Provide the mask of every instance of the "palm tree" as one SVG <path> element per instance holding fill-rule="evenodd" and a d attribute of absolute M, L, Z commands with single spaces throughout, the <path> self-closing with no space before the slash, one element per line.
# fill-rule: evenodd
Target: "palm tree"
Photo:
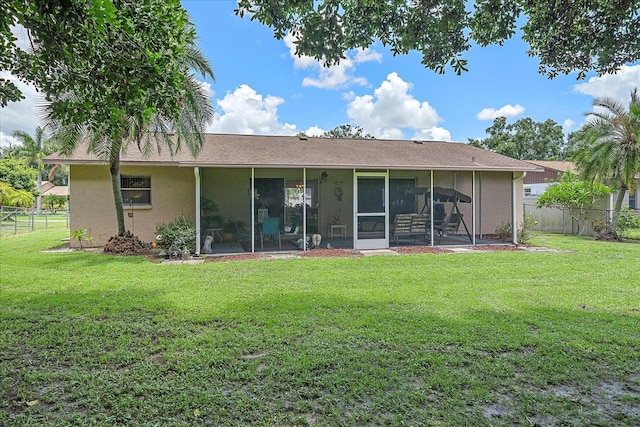
<path fill-rule="evenodd" d="M 574 158 L 583 178 L 597 182 L 607 181 L 612 186 L 618 188 L 618 193 L 611 221 L 611 231 L 615 232 L 625 192 L 635 188 L 635 180 L 640 171 L 640 96 L 636 87 L 631 93 L 631 99 L 628 108 L 620 102 L 610 98 L 599 98 L 594 101 L 595 111 L 588 113 L 588 120 L 579 136 L 578 147 Z"/>
<path fill-rule="evenodd" d="M 22 142 L 22 147 L 17 147 L 16 153 L 18 156 L 26 158 L 29 162 L 37 171 L 37 193 L 36 206 L 37 214 L 41 216 L 42 210 L 42 197 L 41 193 L 42 187 L 42 174 L 46 168 L 43 160 L 46 155 L 51 154 L 48 146 L 49 140 L 45 138 L 44 129 L 39 126 L 35 128 L 35 135 L 34 137 L 23 131 L 14 131 L 12 136 L 16 139 Z"/>
<path fill-rule="evenodd" d="M 108 124 L 109 129 L 95 123 L 79 126 L 65 126 L 52 119 L 52 114 L 50 110 L 45 111 L 48 123 L 55 131 L 55 137 L 60 145 L 62 154 L 71 155 L 82 142 L 87 144 L 86 150 L 105 160 L 109 167 L 115 206 L 118 229 L 118 236 L 125 236 L 125 225 L 120 176 L 120 154 L 134 144 L 145 156 L 155 151 L 160 152 L 164 147 L 173 155 L 186 146 L 194 157 L 200 152 L 204 142 L 204 131 L 213 118 L 213 109 L 210 98 L 202 85 L 195 76 L 194 70 L 204 77 L 210 76 L 215 81 L 215 77 L 207 58 L 193 45 L 187 45 L 182 59 L 184 67 L 185 79 L 179 95 L 180 101 L 178 110 L 156 108 L 154 114 L 148 115 L 146 111 L 140 111 L 133 115 L 127 116 L 127 120 L 114 130 L 113 124 Z M 74 93 L 68 93 L 66 97 L 74 97 Z"/>

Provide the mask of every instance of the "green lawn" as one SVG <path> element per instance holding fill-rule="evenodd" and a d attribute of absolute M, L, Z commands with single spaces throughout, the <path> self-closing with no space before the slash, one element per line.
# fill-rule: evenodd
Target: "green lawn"
<path fill-rule="evenodd" d="M 172 265 L 80 252 L 42 253 L 42 249 L 55 246 L 69 233 L 61 229 L 0 238 L 0 425 L 444 425 L 543 425 L 640 426 L 640 244 L 601 242 L 589 238 L 541 235 L 533 242 L 558 251 L 437 254 L 324 259 L 312 258 L 205 263 L 198 265 Z"/>

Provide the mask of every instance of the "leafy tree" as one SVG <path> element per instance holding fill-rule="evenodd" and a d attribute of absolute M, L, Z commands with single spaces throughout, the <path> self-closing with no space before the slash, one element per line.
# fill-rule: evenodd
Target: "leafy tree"
<path fill-rule="evenodd" d="M 17 148 L 17 155 L 26 159 L 32 167 L 34 167 L 37 173 L 37 185 L 36 208 L 38 216 L 42 213 L 42 180 L 43 172 L 47 169 L 42 159 L 53 152 L 49 140 L 45 138 L 44 129 L 36 126 L 34 137 L 23 131 L 15 131 L 12 136 L 23 144 Z"/>
<path fill-rule="evenodd" d="M 9 202 L 15 191 L 15 189 L 9 184 L 5 182 L 0 182 L 0 208 L 1 206 L 9 204 Z"/>
<path fill-rule="evenodd" d="M 518 21 L 525 16 L 526 21 L 522 28 L 522 38 L 531 47 L 527 53 L 540 59 L 539 71 L 552 77 L 578 70 L 581 79 L 587 71 L 594 70 L 601 74 L 615 71 L 626 63 L 636 61 L 640 56 L 640 13 L 637 0 L 625 0 L 609 2 L 591 0 L 576 2 L 504 0 L 476 0 L 470 10 L 469 2 L 441 0 L 429 1 L 366 1 L 328 0 L 316 1 L 300 0 L 284 1 L 262 0 L 240 0 L 235 12 L 242 17 L 246 13 L 256 20 L 272 28 L 276 38 L 281 39 L 290 31 L 297 37 L 296 54 L 311 56 L 330 65 L 338 63 L 347 49 L 368 47 L 378 40 L 395 54 L 405 54 L 413 50 L 421 52 L 423 65 L 442 74 L 448 64 L 459 74 L 467 69 L 467 61 L 461 57 L 474 42 L 481 46 L 496 44 L 501 45 L 515 34 Z"/>
<path fill-rule="evenodd" d="M 12 206 L 29 207 L 32 205 L 34 196 L 31 192 L 24 190 L 18 190 L 14 189 L 11 185 L 5 182 L 0 182 L 0 207 L 5 206 Z"/>
<path fill-rule="evenodd" d="M 349 124 L 343 124 L 329 131 L 324 132 L 323 137 L 332 138 L 340 138 L 363 139 L 375 139 L 374 135 L 365 134 L 363 130 L 360 126 L 353 127 Z"/>
<path fill-rule="evenodd" d="M 606 182 L 613 187 L 618 189 L 618 194 L 612 215 L 611 226 L 611 231 L 615 233 L 618 219 L 626 191 L 635 189 L 635 180 L 640 171 L 640 96 L 636 88 L 631 93 L 631 99 L 628 107 L 612 98 L 599 98 L 594 101 L 595 110 L 587 114 L 588 120 L 578 136 L 576 153 L 574 159 L 583 178 L 599 183 Z"/>
<path fill-rule="evenodd" d="M 23 207 L 27 208 L 32 207 L 34 199 L 34 195 L 30 192 L 25 190 L 15 190 L 10 196 L 7 205 L 14 206 Z"/>
<path fill-rule="evenodd" d="M 68 197 L 66 196 L 52 194 L 48 194 L 43 197 L 43 205 L 49 209 L 51 213 L 55 213 L 56 209 L 66 206 L 65 205 L 68 200 Z"/>
<path fill-rule="evenodd" d="M 490 137 L 483 139 L 470 139 L 468 144 L 521 160 L 553 160 L 561 158 L 564 146 L 564 134 L 561 126 L 551 119 L 541 122 L 535 122 L 530 118 L 524 118 L 508 125 L 504 116 L 495 119 L 493 124 L 485 130 Z"/>
<path fill-rule="evenodd" d="M 561 174 L 558 180 L 547 187 L 544 193 L 538 198 L 537 207 L 551 207 L 560 209 L 568 212 L 578 223 L 579 235 L 583 233 L 586 221 L 590 216 L 598 200 L 610 194 L 610 190 L 606 185 L 580 180 L 577 175 L 570 172 L 566 172 Z"/>
<path fill-rule="evenodd" d="M 0 159 L 0 181 L 9 184 L 14 190 L 25 190 L 31 192 L 35 192 L 36 171 L 27 165 L 21 160 L 9 157 Z"/>
<path fill-rule="evenodd" d="M 33 51 L 25 51 L 12 44 L 13 57 L 0 56 L 11 65 L 13 74 L 33 83 L 47 95 L 46 119 L 62 143 L 60 152 L 70 155 L 83 142 L 83 147 L 109 164 L 119 236 L 124 236 L 125 230 L 120 183 L 120 156 L 123 151 L 135 147 L 145 155 L 167 148 L 172 155 L 186 146 L 195 157 L 203 145 L 203 130 L 212 117 L 212 107 L 209 99 L 193 71 L 213 78 L 213 73 L 207 60 L 196 47 L 196 33 L 178 0 L 120 0 L 95 0 L 91 2 L 80 0 L 64 0 L 31 3 L 9 0 L 9 16 L 28 30 L 33 44 Z M 1 25 L 0 31 L 5 41 L 11 39 Z"/>

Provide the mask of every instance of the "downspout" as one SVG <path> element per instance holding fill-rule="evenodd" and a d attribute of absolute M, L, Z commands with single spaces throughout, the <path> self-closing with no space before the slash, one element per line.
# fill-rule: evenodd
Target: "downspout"
<path fill-rule="evenodd" d="M 200 180 L 199 167 L 194 167 L 195 183 L 195 193 L 196 223 L 196 238 L 195 245 L 196 243 L 195 254 L 196 256 L 200 256 L 201 238 L 201 184 Z"/>
<path fill-rule="evenodd" d="M 517 233 L 518 229 L 517 224 L 517 210 L 516 206 L 517 196 L 516 185 L 516 181 L 526 178 L 526 171 L 523 171 L 520 176 L 516 176 L 516 172 L 513 172 L 512 185 L 512 242 L 514 245 L 518 245 L 517 237 Z"/>

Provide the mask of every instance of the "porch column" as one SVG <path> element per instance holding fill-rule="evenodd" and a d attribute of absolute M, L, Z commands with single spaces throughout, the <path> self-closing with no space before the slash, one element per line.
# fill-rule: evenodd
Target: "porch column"
<path fill-rule="evenodd" d="M 251 222 L 251 241 L 252 239 L 251 248 L 251 252 L 255 254 L 255 242 L 256 238 L 255 233 L 256 229 L 255 228 L 255 174 L 255 169 L 253 166 L 251 169 L 251 181 L 250 190 Z"/>
<path fill-rule="evenodd" d="M 476 231 L 476 178 L 475 169 L 472 172 L 472 245 L 476 246 L 476 237 L 475 239 Z"/>
<path fill-rule="evenodd" d="M 199 167 L 194 167 L 195 185 L 195 195 L 196 223 L 195 227 L 196 229 L 196 233 L 195 246 L 196 244 L 195 253 L 196 256 L 200 256 L 201 238 L 201 208 L 200 204 L 201 194 L 201 184 L 200 180 Z"/>
<path fill-rule="evenodd" d="M 308 249 L 306 241 L 307 235 L 307 224 L 306 191 L 306 166 L 303 170 L 303 199 L 302 197 L 303 203 L 303 220 L 302 218 L 303 224 L 303 251 L 307 251 Z"/>
<path fill-rule="evenodd" d="M 434 246 L 434 200 L 433 196 L 434 182 L 433 183 L 434 177 L 434 173 L 433 168 L 430 172 L 430 213 L 429 211 L 430 219 L 430 246 Z"/>

